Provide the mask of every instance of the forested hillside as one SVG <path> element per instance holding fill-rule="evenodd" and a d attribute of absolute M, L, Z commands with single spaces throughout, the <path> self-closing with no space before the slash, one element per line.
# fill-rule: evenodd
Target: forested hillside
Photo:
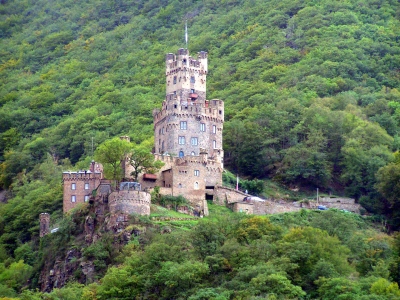
<path fill-rule="evenodd" d="M 53 220 L 61 218 L 61 170 L 68 168 L 86 168 L 92 157 L 92 137 L 95 147 L 114 136 L 127 135 L 137 144 L 152 138 L 152 110 L 160 106 L 165 94 L 165 54 L 184 46 L 184 23 L 187 18 L 189 33 L 189 49 L 192 54 L 202 50 L 209 52 L 208 99 L 217 98 L 225 100 L 224 150 L 226 168 L 246 178 L 270 179 L 287 186 L 321 190 L 355 197 L 369 212 L 387 217 L 390 228 L 395 230 L 400 227 L 400 153 L 400 30 L 400 2 L 393 0 L 334 1 L 330 0 L 205 0 L 201 1 L 177 0 L 90 0 L 86 1 L 68 0 L 1 0 L 0 5 L 0 169 L 1 197 L 7 190 L 7 203 L 0 203 L 0 270 L 0 287 L 12 272 L 7 271 L 11 266 L 29 275 L 38 249 L 38 214 L 44 211 L 51 213 Z M 290 281 L 306 290 L 308 283 Z M 297 276 L 288 265 L 286 270 L 277 270 Z M 278 238 L 282 243 L 291 238 L 282 235 Z M 14 282 L 17 291 L 25 282 Z M 398 280 L 394 274 L 381 277 Z M 335 269 L 335 275 L 349 274 Z M 226 234 L 226 240 L 236 236 L 232 233 Z M 27 264 L 17 265 L 20 258 Z M 285 280 L 280 277 L 266 280 Z"/>

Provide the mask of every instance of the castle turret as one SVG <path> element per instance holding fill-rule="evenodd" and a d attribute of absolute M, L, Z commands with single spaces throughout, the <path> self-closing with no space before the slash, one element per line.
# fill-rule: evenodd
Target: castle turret
<path fill-rule="evenodd" d="M 171 53 L 167 54 L 166 59 L 166 93 L 167 95 L 171 94 L 176 95 L 178 99 L 184 103 L 195 101 L 200 102 L 204 102 L 206 93 L 206 77 L 208 69 L 207 58 L 207 53 L 203 51 L 198 53 L 198 58 L 192 58 L 189 54 L 189 50 L 181 48 L 178 51 L 176 55 Z"/>

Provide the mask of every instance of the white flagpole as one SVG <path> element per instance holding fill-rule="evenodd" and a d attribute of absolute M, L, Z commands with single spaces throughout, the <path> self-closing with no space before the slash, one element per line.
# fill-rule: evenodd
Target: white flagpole
<path fill-rule="evenodd" d="M 186 49 L 188 46 L 188 34 L 187 23 L 187 19 L 185 22 L 185 37 Z"/>

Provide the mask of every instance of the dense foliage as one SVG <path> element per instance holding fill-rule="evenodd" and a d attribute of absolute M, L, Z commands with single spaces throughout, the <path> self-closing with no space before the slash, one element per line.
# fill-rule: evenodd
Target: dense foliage
<path fill-rule="evenodd" d="M 277 215 L 270 218 L 237 214 L 226 215 L 212 220 L 201 220 L 191 231 L 175 230 L 167 234 L 144 234 L 140 243 L 134 241 L 127 245 L 119 258 L 121 265 L 110 267 L 100 282 L 87 285 L 71 284 L 65 288 L 54 290 L 50 293 L 34 293 L 27 290 L 21 294 L 20 299 L 220 299 L 399 299 L 400 291 L 397 283 L 392 281 L 399 279 L 399 236 L 391 237 L 373 230 L 360 216 L 334 210 L 320 212 L 316 211 L 302 211 L 298 213 Z M 101 246 L 96 251 L 101 252 Z"/>
<path fill-rule="evenodd" d="M 189 29 L 189 49 L 192 54 L 204 49 L 209 55 L 208 98 L 219 98 L 225 101 L 224 149 L 226 167 L 234 173 L 248 178 L 241 188 L 262 194 L 263 185 L 253 178 L 267 178 L 292 187 L 319 188 L 327 192 L 343 193 L 356 198 L 370 212 L 387 216 L 392 230 L 400 227 L 398 184 L 400 173 L 398 154 L 392 154 L 400 149 L 400 45 L 400 3 L 394 0 L 318 1 L 288 0 L 190 0 L 62 1 L 2 0 L 0 5 L 0 182 L 2 199 L 6 188 L 8 203 L 0 203 L 0 292 L 10 297 L 26 285 L 26 278 L 31 278 L 30 284 L 34 286 L 40 261 L 37 216 L 43 211 L 51 212 L 53 221 L 61 219 L 61 170 L 69 167 L 86 168 L 92 157 L 94 148 L 117 136 L 128 135 L 137 146 L 152 136 L 152 110 L 160 105 L 164 95 L 164 54 L 183 46 L 183 23 L 187 18 Z M 262 231 L 254 241 L 252 234 L 238 236 L 235 230 L 216 232 L 209 246 L 197 245 L 195 240 L 186 248 L 189 236 L 179 241 L 181 251 L 164 255 L 182 255 L 152 262 L 158 265 L 157 273 L 136 277 L 135 268 L 147 268 L 146 253 L 139 263 L 133 254 L 120 268 L 112 268 L 100 285 L 83 289 L 77 285 L 53 293 L 54 298 L 83 293 L 86 298 L 96 293 L 102 298 L 109 298 L 111 282 L 130 273 L 129 282 L 119 288 L 139 296 L 148 287 L 151 294 L 168 298 L 173 293 L 198 299 L 233 295 L 233 286 L 239 286 L 244 294 L 250 285 L 254 295 L 236 295 L 243 298 L 266 295 L 265 286 L 279 286 L 283 289 L 270 292 L 288 298 L 300 297 L 305 293 L 335 300 L 340 290 L 366 297 L 367 293 L 396 296 L 397 287 L 389 281 L 399 281 L 399 275 L 385 265 L 391 256 L 376 246 L 384 244 L 386 236 L 370 240 L 359 233 L 352 242 L 343 240 L 340 231 L 326 233 L 310 227 L 270 235 Z M 286 253 L 284 243 L 300 245 L 313 244 L 313 234 L 330 245 L 350 248 L 329 261 L 322 254 L 300 267 L 311 272 L 305 278 L 296 264 L 304 263 L 301 248 L 292 248 Z M 243 254 L 253 250 L 258 242 L 260 249 L 260 266 Z M 353 273 L 354 269 L 367 279 L 350 281 L 345 276 Z M 270 250 L 264 241 L 271 239 L 276 248 Z M 170 243 L 160 236 L 160 243 L 169 247 Z M 370 261 L 358 262 L 362 256 L 363 252 Z M 217 283 L 222 277 L 227 283 L 218 287 Z M 289 260 L 277 262 L 284 253 Z M 350 258 L 350 265 L 342 264 L 345 257 Z M 226 257 L 229 253 L 236 253 L 234 258 Z M 151 244 L 145 252 L 151 253 Z"/>

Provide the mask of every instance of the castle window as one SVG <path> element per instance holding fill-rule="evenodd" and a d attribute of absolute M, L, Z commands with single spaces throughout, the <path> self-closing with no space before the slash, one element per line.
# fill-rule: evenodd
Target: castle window
<path fill-rule="evenodd" d="M 194 176 L 200 176 L 200 171 L 198 170 L 194 170 Z"/>
<path fill-rule="evenodd" d="M 84 188 L 85 190 L 89 190 L 89 183 L 85 183 Z"/>
<path fill-rule="evenodd" d="M 163 126 L 161 133 L 164 134 L 164 128 Z"/>
<path fill-rule="evenodd" d="M 195 90 L 193 89 L 191 89 L 191 93 L 195 93 Z"/>
<path fill-rule="evenodd" d="M 118 215 L 117 220 L 117 222 L 124 222 L 125 220 L 125 219 L 124 215 Z"/>
<path fill-rule="evenodd" d="M 213 148 L 216 149 L 217 148 L 217 144 L 216 140 L 213 140 Z"/>
<path fill-rule="evenodd" d="M 196 137 L 192 137 L 191 140 L 191 145 L 198 145 L 198 138 Z"/>
<path fill-rule="evenodd" d="M 185 143 L 185 137 L 183 136 L 179 136 L 178 138 L 178 142 L 180 145 L 184 145 Z"/>
<path fill-rule="evenodd" d="M 181 121 L 180 124 L 180 129 L 185 130 L 187 129 L 187 122 L 185 121 Z"/>
<path fill-rule="evenodd" d="M 84 198 L 84 202 L 88 202 L 89 200 L 89 195 L 85 195 Z"/>
<path fill-rule="evenodd" d="M 213 125 L 212 129 L 212 133 L 215 134 L 216 134 L 216 125 Z"/>
<path fill-rule="evenodd" d="M 195 152 L 193 150 L 191 153 L 192 156 L 195 156 Z"/>
<path fill-rule="evenodd" d="M 76 197 L 77 196 L 73 195 L 71 197 L 71 202 L 75 203 L 76 201 Z"/>
<path fill-rule="evenodd" d="M 190 81 L 191 83 L 195 83 L 195 77 L 193 76 L 191 76 Z"/>
<path fill-rule="evenodd" d="M 177 80 L 177 76 L 174 76 L 173 80 L 173 84 L 176 84 Z"/>
<path fill-rule="evenodd" d="M 175 110 L 177 107 L 177 105 L 175 103 L 174 106 Z"/>
<path fill-rule="evenodd" d="M 199 189 L 199 184 L 200 183 L 196 182 L 194 184 L 194 189 Z"/>
<path fill-rule="evenodd" d="M 179 151 L 179 156 L 180 158 L 184 157 L 184 152 L 183 151 Z"/>
<path fill-rule="evenodd" d="M 200 126 L 200 131 L 205 132 L 206 131 L 206 127 L 205 123 L 201 123 Z"/>
<path fill-rule="evenodd" d="M 161 139 L 159 139 L 159 146 L 161 143 Z"/>
<path fill-rule="evenodd" d="M 162 151 L 164 151 L 164 141 L 162 141 Z"/>
<path fill-rule="evenodd" d="M 180 182 L 178 185 L 178 188 L 182 188 L 182 184 Z"/>
<path fill-rule="evenodd" d="M 76 183 L 71 183 L 71 190 L 76 190 Z"/>

